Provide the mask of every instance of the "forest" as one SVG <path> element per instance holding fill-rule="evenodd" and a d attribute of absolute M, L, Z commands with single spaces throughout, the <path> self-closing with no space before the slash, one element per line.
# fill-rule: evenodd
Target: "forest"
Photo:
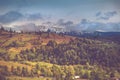
<path fill-rule="evenodd" d="M 1 27 L 0 32 L 0 79 L 5 80 L 26 80 L 25 77 L 30 78 L 35 78 L 42 80 L 77 80 L 79 79 L 75 76 L 79 76 L 80 79 L 97 80 L 109 80 L 115 77 L 120 78 L 120 50 L 120 44 L 119 44 L 114 41 L 104 40 L 105 39 L 87 38 L 77 37 L 65 35 L 61 33 L 59 34 L 47 31 L 48 32 L 24 32 L 18 33 L 14 31 L 10 30 L 5 30 L 5 29 Z M 18 78 L 12 78 L 14 77 L 20 77 Z"/>

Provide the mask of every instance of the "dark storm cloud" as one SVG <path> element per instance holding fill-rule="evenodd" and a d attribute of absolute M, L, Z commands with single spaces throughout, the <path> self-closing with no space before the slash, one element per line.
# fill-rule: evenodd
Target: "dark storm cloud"
<path fill-rule="evenodd" d="M 45 19 L 50 21 L 53 22 L 53 24 L 51 23 L 53 26 L 54 22 L 55 19 L 55 21 L 59 20 L 57 23 L 55 23 L 59 28 L 59 26 L 63 26 L 68 30 L 83 30 L 81 29 L 89 30 L 87 29 L 92 30 L 92 29 L 94 30 L 99 29 L 101 28 L 97 26 L 100 26 L 105 29 L 106 26 L 107 25 L 101 22 L 100 24 L 99 20 L 103 21 L 107 20 L 107 22 L 111 22 L 114 16 L 114 22 L 120 22 L 117 16 L 116 15 L 120 16 L 119 9 L 120 11 L 120 0 L 0 0 L 0 23 L 3 23 L 3 25 L 7 23 L 13 23 L 14 25 L 14 22 L 19 21 L 19 22 L 22 26 L 22 24 L 24 18 L 27 23 L 27 20 L 29 20 L 28 23 L 31 22 L 29 23 L 33 22 L 35 25 L 36 21 L 34 20 L 44 19 L 44 17 L 44 16 L 48 16 L 51 15 L 50 18 L 51 19 L 45 18 Z M 73 23 L 82 19 L 82 18 L 86 18 L 80 22 L 79 27 L 75 26 L 77 25 Z M 87 19 L 91 20 L 95 20 L 97 18 L 96 22 L 92 22 L 87 20 Z M 98 12 L 96 15 L 95 17 L 91 16 L 96 13 L 97 12 Z M 113 30 L 113 28 L 109 27 L 108 30 Z M 105 11 L 109 11 L 110 12 L 102 13 Z M 58 19 L 64 18 L 64 20 L 60 20 Z M 13 26 L 12 24 L 8 24 L 8 25 Z M 11 14 L 11 11 L 15 11 L 13 12 Z M 68 15 L 70 12 L 70 16 Z M 119 25 L 115 25 L 118 26 L 119 28 Z M 21 20 L 23 20 L 22 23 Z M 28 25 L 23 25 L 26 26 Z M 97 11 L 101 11 L 99 12 Z M 41 15 L 42 13 L 43 15 Z M 46 20 L 42 20 L 44 21 Z M 98 19 L 98 23 L 97 21 Z M 16 22 L 15 24 L 17 24 Z M 113 23 L 115 24 L 117 23 Z M 48 25 L 50 25 L 49 23 Z M 37 13 L 39 14 L 36 14 Z M 26 14 L 28 15 L 25 15 Z M 75 17 L 76 16 L 78 17 Z M 69 21 L 66 21 L 67 20 Z"/>
<path fill-rule="evenodd" d="M 21 19 L 22 21 L 22 19 L 26 19 L 30 21 L 38 20 L 42 20 L 41 19 L 43 20 L 43 17 L 40 13 L 29 14 L 23 15 L 22 13 L 15 11 L 10 11 L 4 14 L 0 15 L 0 23 L 6 24 L 7 23 L 11 23 L 15 21 L 17 21 Z"/>
<path fill-rule="evenodd" d="M 64 21 L 63 19 L 59 19 L 61 20 L 58 20 L 57 24 L 61 26 L 70 26 L 74 24 L 72 21 Z"/>
<path fill-rule="evenodd" d="M 24 16 L 20 13 L 16 11 L 11 11 L 2 15 L 0 15 L 0 23 L 8 23 L 13 22 L 21 18 L 22 17 Z"/>
<path fill-rule="evenodd" d="M 77 28 L 74 27 L 78 26 L 72 21 L 66 21 L 63 19 L 59 19 L 61 20 L 58 20 L 56 24 L 60 26 L 61 27 L 65 27 L 63 28 L 67 31 L 79 31 L 75 29 Z"/>

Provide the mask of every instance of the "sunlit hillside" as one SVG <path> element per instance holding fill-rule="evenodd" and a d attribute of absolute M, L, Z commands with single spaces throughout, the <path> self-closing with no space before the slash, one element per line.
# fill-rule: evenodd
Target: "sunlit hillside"
<path fill-rule="evenodd" d="M 62 33 L 48 32 L 24 32 L 18 33 L 11 30 L 12 31 L 3 30 L 1 27 L 0 32 L 0 78 L 3 80 L 31 80 L 32 77 L 32 80 L 54 80 L 52 79 L 59 80 L 67 80 L 82 79 L 97 80 L 101 80 L 110 79 L 115 77 L 119 78 L 120 72 L 120 65 L 119 61 L 120 61 L 119 53 L 120 49 L 120 45 L 114 40 L 112 41 L 105 39 L 95 38 L 79 37 L 69 36 Z M 77 76 L 78 78 L 75 77 Z"/>

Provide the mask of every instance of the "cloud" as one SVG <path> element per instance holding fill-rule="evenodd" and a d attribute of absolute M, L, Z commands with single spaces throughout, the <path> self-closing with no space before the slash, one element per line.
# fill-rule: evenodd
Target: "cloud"
<path fill-rule="evenodd" d="M 43 19 L 42 15 L 39 13 L 35 13 L 37 14 L 29 14 L 27 18 L 29 20 L 34 20 Z"/>
<path fill-rule="evenodd" d="M 112 12 L 103 13 L 106 15 L 104 16 L 111 17 L 112 17 L 118 13 L 116 11 L 112 11 Z"/>
<path fill-rule="evenodd" d="M 59 19 L 61 20 L 58 20 L 57 25 L 62 26 L 70 26 L 74 24 L 72 21 L 64 21 L 63 19 Z"/>
<path fill-rule="evenodd" d="M 101 12 L 97 12 L 96 15 L 96 16 L 100 16 L 101 14 Z"/>
<path fill-rule="evenodd" d="M 16 11 L 11 11 L 2 15 L 0 15 L 0 23 L 10 23 L 15 21 L 21 18 L 22 17 L 24 16 L 20 13 Z"/>
<path fill-rule="evenodd" d="M 87 23 L 89 21 L 86 19 L 82 19 L 81 22 L 83 24 Z"/>
<path fill-rule="evenodd" d="M 100 12 L 96 13 L 96 16 L 98 20 L 108 20 L 117 14 L 117 12 L 116 11 L 112 11 L 110 12 L 106 12 L 104 13 Z"/>
<path fill-rule="evenodd" d="M 32 31 L 39 31 L 38 25 L 37 27 L 34 23 L 26 23 L 28 24 L 19 25 L 15 25 L 13 29 L 17 31 L 23 31 L 27 32 Z"/>
<path fill-rule="evenodd" d="M 61 19 L 57 21 L 56 25 L 57 25 L 64 28 L 66 32 L 67 31 L 75 31 L 76 23 L 75 25 L 73 21 L 66 21 L 62 19 Z"/>
<path fill-rule="evenodd" d="M 26 21 L 30 21 L 43 20 L 44 18 L 44 16 L 39 13 L 29 14 L 23 14 L 19 12 L 15 11 L 10 11 L 2 15 L 0 15 L 0 23 L 4 24 L 13 23 L 11 22 L 19 21 L 20 22 L 25 20 Z"/>
<path fill-rule="evenodd" d="M 120 23 L 110 23 L 112 22 L 106 23 L 98 22 L 94 22 L 84 19 L 82 20 L 81 21 L 77 26 L 76 28 L 75 26 L 76 30 L 83 31 L 93 32 L 99 30 L 110 32 L 114 31 L 115 32 L 120 32 Z"/>

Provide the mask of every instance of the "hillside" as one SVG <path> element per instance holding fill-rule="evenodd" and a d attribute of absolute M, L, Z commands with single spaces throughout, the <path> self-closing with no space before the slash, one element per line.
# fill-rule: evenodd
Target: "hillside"
<path fill-rule="evenodd" d="M 7 49 L 8 54 L 9 53 L 13 53 L 17 54 L 18 53 L 22 50 L 31 49 L 31 48 L 43 45 L 45 45 L 51 40 L 55 40 L 58 44 L 63 43 L 67 43 L 71 40 L 69 39 L 74 39 L 74 37 L 69 36 L 60 34 L 52 33 L 43 32 L 37 33 L 32 33 L 34 32 L 28 33 L 15 33 L 13 32 L 11 33 L 7 31 L 1 31 L 0 38 L 0 46 L 1 44 L 0 48 Z"/>
<path fill-rule="evenodd" d="M 85 37 L 84 38 L 76 37 L 65 35 L 63 33 L 43 32 L 24 32 L 18 33 L 11 30 L 9 31 L 4 30 L 0 29 L 0 78 L 4 80 L 8 79 L 13 80 L 20 80 L 18 79 L 25 80 L 29 80 L 31 76 L 34 80 L 42 79 L 45 80 L 53 80 L 51 79 L 60 80 L 74 80 L 76 75 L 80 77 L 81 79 L 98 80 L 104 80 L 109 79 L 115 77 L 120 77 L 120 53 L 119 55 L 120 49 L 120 45 L 117 43 L 113 41 L 109 41 L 105 40 L 89 38 L 89 39 Z"/>

